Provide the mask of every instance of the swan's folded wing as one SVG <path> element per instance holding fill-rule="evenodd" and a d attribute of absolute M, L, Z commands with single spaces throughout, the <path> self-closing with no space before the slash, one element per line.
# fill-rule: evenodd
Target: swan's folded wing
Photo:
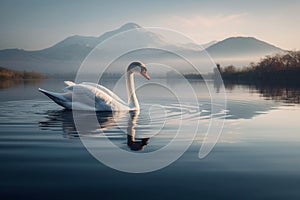
<path fill-rule="evenodd" d="M 70 81 L 65 81 L 63 82 L 67 85 L 63 90 L 63 91 L 68 92 L 72 92 L 73 90 L 73 88 L 76 84 L 74 82 Z"/>
<path fill-rule="evenodd" d="M 95 87 L 88 85 L 81 84 L 77 84 L 73 86 L 73 95 L 73 103 L 75 102 L 80 105 L 83 105 L 87 107 L 94 108 L 97 110 L 106 111 L 113 111 L 115 106 L 112 97 Z"/>
<path fill-rule="evenodd" d="M 128 106 L 116 95 L 111 91 L 103 86 L 97 84 L 91 83 L 80 83 L 82 84 L 77 84 L 71 85 L 66 87 L 65 90 L 66 91 L 73 94 L 73 105 L 75 105 L 79 108 L 89 109 L 94 110 L 94 109 L 104 111 L 105 111 L 128 110 Z"/>
<path fill-rule="evenodd" d="M 78 95 L 81 97 L 87 97 L 88 99 L 92 99 L 94 102 L 95 98 L 97 103 L 104 102 L 108 104 L 112 101 L 112 100 L 111 96 L 108 95 L 104 92 L 103 92 L 97 88 L 96 88 L 92 86 L 80 84 L 75 84 L 77 85 L 74 85 L 72 90 L 74 93 L 74 89 L 75 87 L 76 95 Z"/>
<path fill-rule="evenodd" d="M 122 104 L 126 105 L 126 103 L 118 96 L 113 92 L 107 88 L 102 85 L 97 84 L 88 82 L 84 82 L 80 84 L 92 86 L 97 88 L 108 95 L 113 99 Z"/>
<path fill-rule="evenodd" d="M 64 81 L 64 82 L 67 86 L 71 86 L 75 85 L 75 83 L 71 81 Z"/>

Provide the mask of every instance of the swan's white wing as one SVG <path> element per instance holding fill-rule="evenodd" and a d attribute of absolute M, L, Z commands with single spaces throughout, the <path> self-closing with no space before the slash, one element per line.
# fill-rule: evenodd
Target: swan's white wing
<path fill-rule="evenodd" d="M 107 94 L 108 95 L 115 99 L 115 100 L 120 101 L 124 103 L 124 102 L 121 98 L 120 99 L 117 95 L 107 88 L 101 85 L 95 83 L 87 82 L 83 82 L 79 84 L 86 85 L 87 85 L 95 87 L 101 90 Z M 64 88 L 64 90 L 69 91 L 73 91 L 73 86 L 76 85 L 74 82 L 70 81 L 64 81 L 64 83 L 68 86 Z"/>
<path fill-rule="evenodd" d="M 96 109 L 97 110 L 109 111 L 112 110 L 110 105 L 112 100 L 111 97 L 97 89 L 97 88 L 85 85 L 79 84 L 77 84 L 72 86 L 71 85 L 73 92 L 75 87 L 76 95 L 73 99 L 73 106 L 76 106 L 76 109 L 80 109 L 83 107 L 86 109 L 92 110 Z"/>
<path fill-rule="evenodd" d="M 71 86 L 75 85 L 75 83 L 71 81 L 64 81 L 64 82 L 67 86 Z"/>
<path fill-rule="evenodd" d="M 101 85 L 89 82 L 83 82 L 79 84 L 82 85 L 86 85 L 94 87 L 100 90 L 104 93 L 111 97 L 115 100 L 123 104 L 127 104 L 125 102 L 110 90 L 107 88 Z M 64 83 L 68 86 L 64 88 L 64 91 L 68 92 L 69 91 L 73 91 L 73 87 L 76 85 L 80 85 L 78 84 L 73 83 L 75 82 L 69 81 L 64 81 Z"/>
<path fill-rule="evenodd" d="M 70 81 L 64 81 L 64 83 L 68 86 L 64 88 L 63 91 L 68 92 L 72 92 L 73 90 L 73 86 L 76 85 L 74 82 Z"/>
<path fill-rule="evenodd" d="M 84 105 L 85 107 L 94 108 L 97 110 L 102 111 L 111 111 L 124 110 L 128 110 L 128 107 L 121 103 L 116 100 L 109 95 L 98 88 L 90 85 L 84 84 L 77 84 L 72 86 L 72 87 L 76 87 L 76 95 L 78 95 L 80 102 L 76 102 L 79 106 Z"/>
<path fill-rule="evenodd" d="M 38 90 L 45 94 L 55 102 L 60 105 L 68 109 L 82 110 L 111 111 L 121 111 L 130 110 L 126 104 L 122 103 L 123 101 L 114 94 L 111 91 L 104 87 L 96 84 L 98 86 L 87 84 L 76 84 L 70 81 L 65 82 L 68 86 L 64 89 L 68 92 L 64 93 L 57 93 L 48 91 L 41 89 Z M 74 87 L 76 92 L 76 96 L 74 96 Z"/>
<path fill-rule="evenodd" d="M 124 101 L 113 92 L 109 89 L 105 87 L 102 85 L 97 84 L 88 82 L 82 82 L 84 83 L 80 83 L 84 85 L 89 85 L 97 88 L 113 98 L 115 100 L 121 103 L 122 104 L 127 105 Z"/>

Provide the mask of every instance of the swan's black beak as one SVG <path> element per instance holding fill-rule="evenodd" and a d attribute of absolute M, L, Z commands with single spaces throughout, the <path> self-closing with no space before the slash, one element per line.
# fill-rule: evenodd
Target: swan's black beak
<path fill-rule="evenodd" d="M 142 71 L 141 74 L 143 76 L 147 79 L 150 80 L 150 77 L 147 73 L 147 71 Z"/>

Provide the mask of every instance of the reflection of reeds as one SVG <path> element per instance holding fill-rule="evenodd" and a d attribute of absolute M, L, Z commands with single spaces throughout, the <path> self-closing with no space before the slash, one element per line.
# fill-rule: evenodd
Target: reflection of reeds
<path fill-rule="evenodd" d="M 5 80 L 0 80 L 0 89 L 3 89 L 13 87 L 19 85 L 34 85 L 43 81 L 43 79 L 24 79 L 26 80 L 20 79 L 3 79 Z"/>
<path fill-rule="evenodd" d="M 247 86 L 253 90 L 249 92 L 259 92 L 264 98 L 269 99 L 290 103 L 300 103 L 300 85 L 299 87 L 300 79 L 299 80 L 300 72 L 300 51 L 290 51 L 283 54 L 279 54 L 272 56 L 267 56 L 258 63 L 257 64 L 251 63 L 249 67 L 239 68 L 233 66 L 221 67 L 219 64 L 214 70 L 214 86 L 216 89 L 218 91 L 223 81 L 218 81 L 215 77 L 220 74 L 225 84 L 226 89 L 233 90 L 236 85 L 242 85 Z"/>
<path fill-rule="evenodd" d="M 300 88 L 298 87 L 277 87 L 269 86 L 265 86 L 263 87 L 256 87 L 260 94 L 267 99 L 289 103 L 293 103 L 300 104 Z"/>
<path fill-rule="evenodd" d="M 296 84 L 283 85 L 277 84 L 260 84 L 234 83 L 225 83 L 225 88 L 230 91 L 234 90 L 236 86 L 238 86 L 247 87 L 251 93 L 257 93 L 261 94 L 264 98 L 268 100 L 272 100 L 281 102 L 290 103 L 300 104 L 300 86 Z M 217 85 L 214 86 L 217 87 Z"/>

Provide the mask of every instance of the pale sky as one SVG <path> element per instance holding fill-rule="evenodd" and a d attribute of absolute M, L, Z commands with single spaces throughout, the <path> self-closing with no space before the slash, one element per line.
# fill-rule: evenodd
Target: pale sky
<path fill-rule="evenodd" d="M 300 15 L 299 17 L 300 4 L 300 0 L 272 0 L 260 1 L 256 0 L 248 1 L 236 1 L 232 0 L 222 1 L 213 1 L 189 0 L 185 1 L 175 0 L 171 1 L 141 0 L 134 0 L 130 1 L 120 0 L 103 1 L 95 0 L 94 1 L 56 0 L 49 1 L 45 0 L 0 0 L 0 49 L 13 48 L 19 48 L 29 50 L 36 50 L 49 47 L 71 35 L 98 36 L 105 32 L 119 27 L 128 22 L 133 22 L 145 27 L 160 27 L 174 29 L 190 37 L 195 41 L 201 44 L 209 42 L 213 40 L 221 40 L 231 36 L 252 36 L 270 43 L 287 50 L 300 49 Z"/>

